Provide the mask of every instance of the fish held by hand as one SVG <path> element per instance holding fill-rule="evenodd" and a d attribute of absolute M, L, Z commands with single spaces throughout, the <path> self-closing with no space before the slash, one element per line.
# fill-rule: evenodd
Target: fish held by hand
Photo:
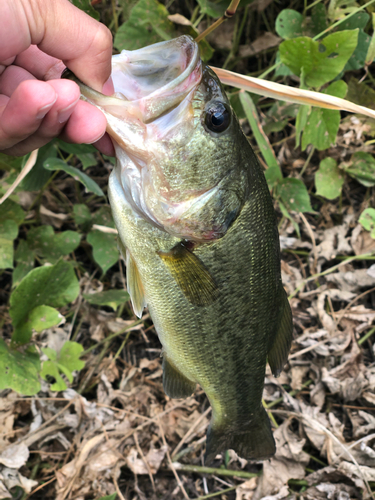
<path fill-rule="evenodd" d="M 119 246 L 127 265 L 127 285 L 136 314 L 140 317 L 147 304 L 163 348 L 163 387 L 168 396 L 178 398 L 190 396 L 198 383 L 204 389 L 212 407 L 212 419 L 208 430 L 205 460 L 209 464 L 219 452 L 233 448 L 242 458 L 260 460 L 274 455 L 275 445 L 269 420 L 261 402 L 267 360 L 275 376 L 279 375 L 287 358 L 292 338 L 292 319 L 290 307 L 281 282 L 278 232 L 272 201 L 263 172 L 243 132 L 215 73 L 201 61 L 197 44 L 188 35 L 133 51 L 125 51 L 114 57 L 112 78 L 116 93 L 109 98 L 80 83 L 82 97 L 102 110 L 107 119 L 107 130 L 114 142 L 117 162 L 109 181 L 109 197 L 119 237 Z"/>

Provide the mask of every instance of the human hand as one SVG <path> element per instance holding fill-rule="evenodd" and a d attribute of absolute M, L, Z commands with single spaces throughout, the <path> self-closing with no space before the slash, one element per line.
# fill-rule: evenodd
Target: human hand
<path fill-rule="evenodd" d="M 80 80 L 95 89 L 107 93 L 112 93 L 113 89 L 110 81 L 111 63 L 112 37 L 108 29 L 71 4 L 68 0 L 0 0 L 0 151 L 12 155 L 23 155 L 42 146 L 58 135 L 67 142 L 86 143 L 93 143 L 102 138 L 96 145 L 106 154 L 112 154 L 113 147 L 108 135 L 104 136 L 106 124 L 105 116 L 96 108 L 85 102 L 79 100 L 80 94 L 79 87 L 73 82 L 59 78 L 66 65 L 75 73 Z"/>

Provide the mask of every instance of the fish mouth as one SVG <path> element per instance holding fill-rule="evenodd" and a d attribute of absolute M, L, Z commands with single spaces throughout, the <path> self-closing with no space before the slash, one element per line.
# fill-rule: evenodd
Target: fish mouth
<path fill-rule="evenodd" d="M 89 102 L 101 109 L 108 119 L 111 115 L 124 120 L 122 126 L 125 130 L 128 122 L 136 119 L 146 124 L 156 119 L 180 104 L 183 100 L 200 81 L 202 76 L 201 60 L 198 46 L 190 36 L 183 35 L 179 38 L 159 43 L 133 51 L 124 50 L 119 54 L 112 57 L 112 71 L 111 75 L 115 92 L 112 96 L 107 96 L 96 91 L 79 82 L 82 97 Z M 116 140 L 118 134 L 113 131 L 110 122 L 107 132 Z"/>

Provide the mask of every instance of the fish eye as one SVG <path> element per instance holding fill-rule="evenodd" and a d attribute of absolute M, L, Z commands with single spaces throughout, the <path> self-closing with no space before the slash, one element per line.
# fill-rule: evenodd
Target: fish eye
<path fill-rule="evenodd" d="M 231 115 L 230 110 L 228 105 L 219 101 L 213 101 L 209 103 L 208 108 L 206 108 L 204 121 L 207 129 L 213 132 L 220 133 L 226 130 L 230 123 L 231 119 Z"/>

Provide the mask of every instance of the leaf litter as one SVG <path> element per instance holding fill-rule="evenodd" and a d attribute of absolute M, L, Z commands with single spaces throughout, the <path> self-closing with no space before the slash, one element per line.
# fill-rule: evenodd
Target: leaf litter
<path fill-rule="evenodd" d="M 79 262 L 84 264 L 84 271 L 77 268 L 81 293 L 70 308 L 72 314 L 63 326 L 50 328 L 39 337 L 34 334 L 39 348 L 50 348 L 58 352 L 68 338 L 84 345 L 85 368 L 75 373 L 72 384 L 62 375 L 69 388 L 61 392 L 52 392 L 50 382 L 42 381 L 41 391 L 34 397 L 21 397 L 11 390 L 2 390 L 0 402 L 0 499 L 13 498 L 21 490 L 20 498 L 93 499 L 109 496 L 137 500 L 201 498 L 211 494 L 223 500 L 332 500 L 374 498 L 375 476 L 375 354 L 373 339 L 375 320 L 375 274 L 372 263 L 375 241 L 358 221 L 361 211 L 375 205 L 374 187 L 366 188 L 347 176 L 340 200 L 314 199 L 313 207 L 318 215 L 306 215 L 308 227 L 298 213 L 290 213 L 299 229 L 279 212 L 283 283 L 291 298 L 295 327 L 295 334 L 289 361 L 280 377 L 276 380 L 268 369 L 263 397 L 265 406 L 271 418 L 277 447 L 275 456 L 262 464 L 247 462 L 232 453 L 216 458 L 212 468 L 203 467 L 203 454 L 210 409 L 202 390 L 186 400 L 171 400 L 163 393 L 160 343 L 147 314 L 140 323 L 133 316 L 128 302 L 120 305 L 112 298 L 108 306 L 88 302 L 83 295 L 122 289 L 124 279 L 122 265 L 115 256 L 115 235 L 108 250 L 102 251 L 102 238 L 97 230 L 77 249 Z M 89 197 L 82 187 L 77 200 L 71 180 L 59 174 L 52 189 L 44 191 L 40 211 L 41 221 L 54 227 L 54 231 L 75 230 L 68 204 L 89 206 L 88 214 L 98 214 L 104 202 Z M 364 118 L 351 116 L 341 122 L 335 146 L 323 153 L 337 160 L 338 167 L 352 162 L 351 156 L 358 151 L 374 154 L 374 146 L 365 142 L 372 127 Z M 307 152 L 294 148 L 293 129 L 289 137 L 281 131 L 271 132 L 270 137 L 277 157 L 284 171 L 296 177 L 306 161 Z M 270 48 L 277 41 L 266 28 L 248 45 L 240 45 L 240 54 L 251 55 Z M 310 192 L 323 155 L 314 152 L 304 174 Z M 103 190 L 107 184 L 102 163 L 87 170 Z M 36 216 L 30 193 L 20 192 L 28 218 Z M 93 220 L 110 230 L 111 223 L 101 215 Z M 91 218 L 79 218 L 89 235 Z M 217 45 L 224 47 L 227 37 L 217 38 Z M 228 24 L 226 29 L 233 34 L 234 24 Z"/>

